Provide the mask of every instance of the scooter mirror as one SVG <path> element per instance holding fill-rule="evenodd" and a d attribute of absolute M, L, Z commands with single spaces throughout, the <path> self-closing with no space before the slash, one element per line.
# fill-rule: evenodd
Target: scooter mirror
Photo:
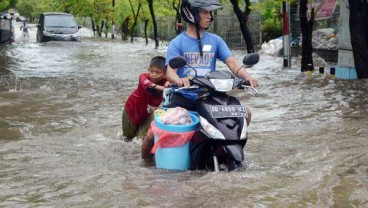
<path fill-rule="evenodd" d="M 251 53 L 249 54 L 248 54 L 244 57 L 243 62 L 243 64 L 247 66 L 254 65 L 258 63 L 259 59 L 260 58 L 258 53 Z"/>
<path fill-rule="evenodd" d="M 187 63 L 186 59 L 182 56 L 177 56 L 179 57 L 176 57 L 170 60 L 169 62 L 169 66 L 174 69 L 175 69 L 185 66 Z"/>

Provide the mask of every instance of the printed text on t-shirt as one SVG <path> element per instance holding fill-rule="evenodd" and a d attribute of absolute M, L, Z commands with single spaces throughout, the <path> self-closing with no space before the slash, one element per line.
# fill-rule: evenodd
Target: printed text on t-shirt
<path fill-rule="evenodd" d="M 210 66 L 212 61 L 214 57 L 214 53 L 204 53 L 202 58 L 198 52 L 187 52 L 189 53 L 185 53 L 184 56 L 186 58 L 187 62 L 188 65 L 193 66 Z"/>

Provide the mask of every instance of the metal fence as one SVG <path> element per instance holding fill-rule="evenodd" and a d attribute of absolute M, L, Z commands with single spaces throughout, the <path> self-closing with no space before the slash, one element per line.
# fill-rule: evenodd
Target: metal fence
<path fill-rule="evenodd" d="M 228 45 L 230 49 L 235 50 L 246 50 L 246 45 L 244 39 L 240 30 L 239 22 L 235 14 L 227 16 L 228 15 L 218 15 L 208 31 L 215 33 L 224 39 L 224 40 Z M 158 35 L 160 40 L 169 41 L 176 36 L 175 25 L 175 17 L 157 17 Z M 255 49 L 259 49 L 262 42 L 262 34 L 261 15 L 255 13 L 250 16 L 248 21 L 248 25 L 252 37 L 252 41 Z M 216 24 L 216 26 L 213 25 Z"/>
<path fill-rule="evenodd" d="M 223 9 L 217 11 L 214 21 L 209 29 L 209 32 L 212 32 L 222 37 L 231 50 L 246 50 L 246 45 L 240 29 L 239 21 L 236 16 L 233 10 L 232 6 L 230 2 L 224 2 Z M 167 42 L 171 40 L 176 36 L 175 23 L 175 16 L 167 16 L 165 17 L 156 17 L 156 19 L 158 30 L 158 37 L 161 42 Z M 250 31 L 254 48 L 255 50 L 259 50 L 261 48 L 262 40 L 262 21 L 261 14 L 252 11 L 249 17 L 248 22 L 248 27 Z M 137 27 L 134 32 L 134 36 L 139 37 L 145 37 L 145 23 L 141 22 Z M 90 18 L 78 18 L 78 22 L 88 28 L 92 29 L 92 22 Z M 150 38 L 153 38 L 153 29 L 152 24 L 149 24 L 147 32 Z M 120 36 L 121 34 L 120 28 L 116 31 Z M 184 28 L 186 26 L 184 23 Z"/>
<path fill-rule="evenodd" d="M 246 45 L 240 29 L 240 25 L 238 20 L 233 10 L 232 6 L 230 2 L 223 2 L 223 9 L 217 10 L 217 14 L 214 21 L 210 27 L 209 31 L 215 33 L 224 39 L 224 40 L 228 45 L 230 49 L 235 50 L 246 50 Z M 248 22 L 248 25 L 252 38 L 253 45 L 256 50 L 260 49 L 262 42 L 262 19 L 260 14 L 255 12 L 251 12 Z M 160 40 L 169 41 L 176 36 L 175 27 L 175 17 L 157 17 L 158 31 Z"/>

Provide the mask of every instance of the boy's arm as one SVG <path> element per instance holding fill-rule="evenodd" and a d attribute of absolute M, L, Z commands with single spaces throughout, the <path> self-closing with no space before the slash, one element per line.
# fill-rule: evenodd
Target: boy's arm
<path fill-rule="evenodd" d="M 152 89 L 159 91 L 163 91 L 164 90 L 165 86 L 169 86 L 171 85 L 166 82 L 164 85 L 164 86 L 157 84 L 156 84 L 149 80 L 147 75 L 145 74 L 141 74 L 139 78 L 139 85 L 141 85 L 144 89 L 148 91 L 149 87 L 152 91 Z"/>
<path fill-rule="evenodd" d="M 158 85 L 154 83 L 151 85 L 155 90 L 163 91 L 164 89 L 170 87 L 170 82 L 169 81 L 165 81 L 167 82 L 162 86 L 163 85 Z"/>

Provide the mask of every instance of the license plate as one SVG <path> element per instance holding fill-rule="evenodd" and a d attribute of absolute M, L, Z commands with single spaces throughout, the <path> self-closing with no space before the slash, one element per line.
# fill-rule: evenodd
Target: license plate
<path fill-rule="evenodd" d="M 228 106 L 220 105 L 212 105 L 210 108 L 211 114 L 213 118 L 217 118 L 236 117 L 247 117 L 246 108 L 245 106 L 241 105 L 226 105 Z"/>

